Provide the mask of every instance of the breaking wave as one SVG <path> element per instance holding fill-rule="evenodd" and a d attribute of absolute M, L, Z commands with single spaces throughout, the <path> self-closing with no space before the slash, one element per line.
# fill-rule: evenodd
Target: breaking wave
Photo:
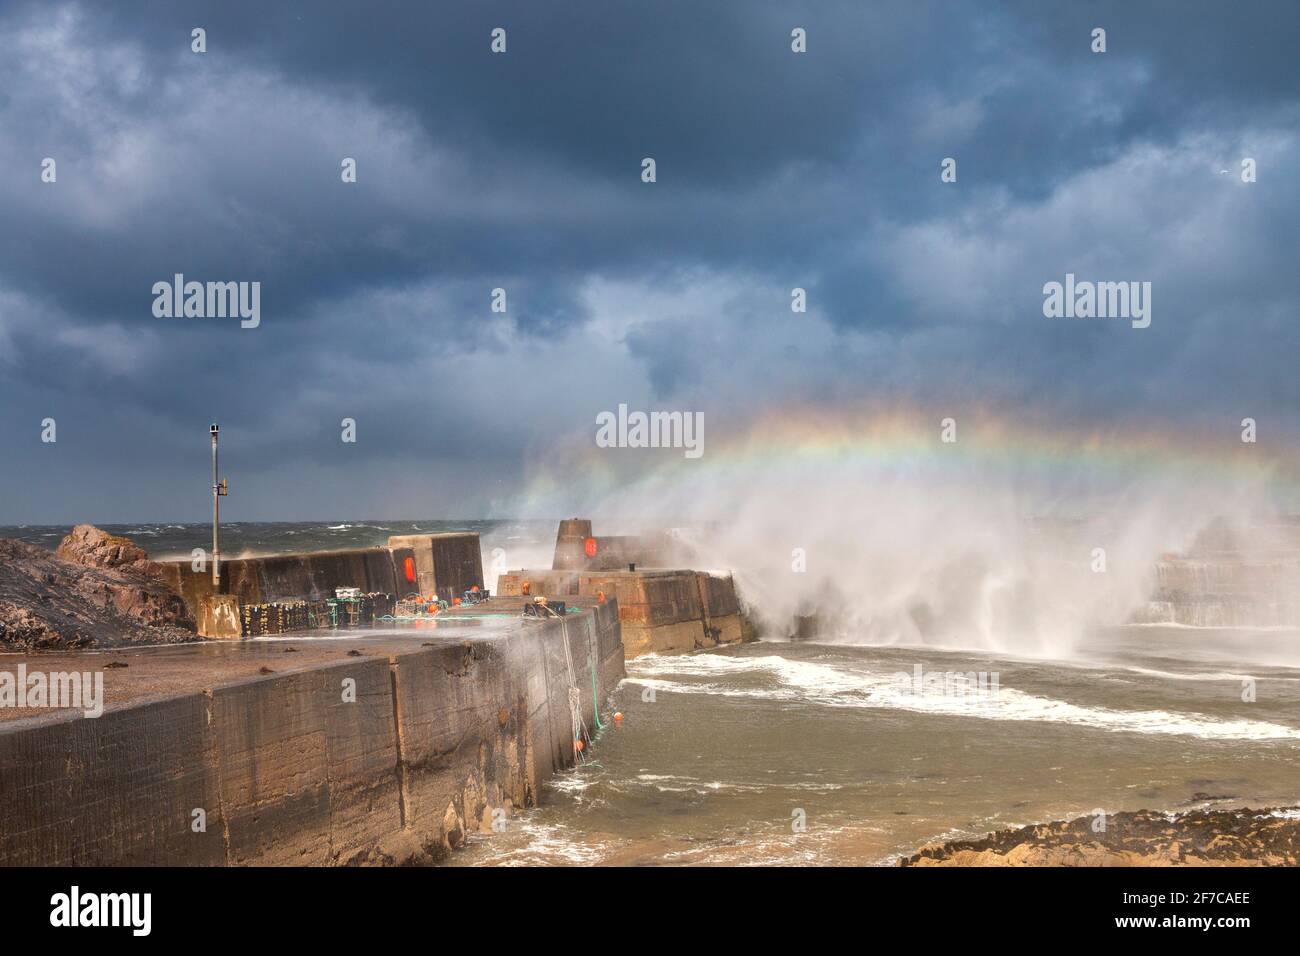
<path fill-rule="evenodd" d="M 1128 710 L 1080 705 L 1003 687 L 986 694 L 917 693 L 900 678 L 900 673 L 830 666 L 776 656 L 738 657 L 716 654 L 671 656 L 652 655 L 631 660 L 627 682 L 665 692 L 813 703 L 833 707 L 871 708 L 1008 721 L 1046 721 L 1122 733 L 1180 735 L 1209 740 L 1300 740 L 1300 729 L 1263 721 L 1221 719 L 1198 713 L 1157 710 Z M 744 681 L 750 675 L 768 678 L 760 687 Z"/>

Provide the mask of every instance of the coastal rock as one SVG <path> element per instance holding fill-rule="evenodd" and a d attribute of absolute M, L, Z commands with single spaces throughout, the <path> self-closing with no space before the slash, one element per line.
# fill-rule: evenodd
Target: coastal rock
<path fill-rule="evenodd" d="M 926 845 L 915 854 L 899 861 L 900 866 L 1219 866 L 1300 864 L 1300 810 L 1290 808 L 1253 810 L 1243 809 L 1197 810 L 1173 814 L 1146 810 L 1111 814 L 1105 832 L 1092 832 L 1092 816 L 995 832 L 982 839 Z"/>
<path fill-rule="evenodd" d="M 117 539 L 84 525 L 93 533 L 70 534 L 57 554 L 19 540 L 0 540 L 0 647 L 11 650 L 121 646 L 136 643 L 169 643 L 194 639 L 193 622 L 182 598 L 154 577 L 148 557 L 126 539 Z M 61 554 L 75 554 L 86 560 L 66 560 Z"/>
<path fill-rule="evenodd" d="M 113 535 L 89 524 L 82 524 L 74 527 L 70 533 L 62 540 L 55 553 L 59 559 L 88 567 L 105 568 L 156 576 L 159 572 L 156 565 L 149 560 L 147 553 L 125 537 Z"/>
<path fill-rule="evenodd" d="M 22 647 L 38 648 L 58 645 L 58 635 L 45 621 L 31 611 L 7 601 L 0 601 L 0 645 L 10 644 Z"/>

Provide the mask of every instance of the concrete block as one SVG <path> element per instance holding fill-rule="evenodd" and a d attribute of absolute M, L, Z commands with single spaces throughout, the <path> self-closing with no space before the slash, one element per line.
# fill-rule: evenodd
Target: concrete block
<path fill-rule="evenodd" d="M 526 581 L 530 587 L 530 595 L 561 598 L 578 594 L 579 575 L 575 572 L 565 571 L 533 570 L 521 570 L 499 575 L 496 587 L 496 593 L 501 596 L 518 596 L 523 594 L 523 585 Z"/>
<path fill-rule="evenodd" d="M 209 593 L 201 596 L 197 624 L 197 632 L 199 636 L 211 639 L 238 640 L 242 638 L 242 623 L 240 615 L 240 602 L 234 595 L 216 594 Z"/>
<path fill-rule="evenodd" d="M 406 824 L 425 845 L 456 841 L 446 830 L 448 805 L 455 805 L 455 817 L 468 827 L 470 820 L 480 820 L 486 799 L 478 806 L 477 794 L 488 792 L 488 766 L 502 738 L 511 738 L 519 729 L 520 708 L 505 661 L 505 639 L 449 644 L 393 658 L 397 684 L 397 717 L 402 760 L 403 792 Z M 521 778 L 494 781 L 513 797 L 522 793 Z M 465 807 L 465 784 L 472 779 L 471 804 Z"/>
<path fill-rule="evenodd" d="M 398 772 L 398 755 L 391 668 L 387 657 L 363 659 L 329 669 L 333 672 L 323 683 L 331 705 L 328 710 L 327 759 L 331 839 L 331 862 L 339 865 L 379 862 L 377 850 L 384 837 L 402 827 Z M 355 681 L 355 702 L 349 703 L 343 699 L 343 680 Z"/>
<path fill-rule="evenodd" d="M 483 587 L 480 540 L 475 532 L 449 532 L 436 534 L 393 536 L 389 538 L 388 547 L 392 552 L 395 577 L 402 594 L 416 592 L 423 594 L 437 593 L 440 598 L 449 602 L 473 586 Z M 412 585 L 405 573 L 407 557 L 412 558 L 417 574 L 417 588 Z"/>
<path fill-rule="evenodd" d="M 737 614 L 711 618 L 711 628 L 713 638 L 716 644 L 724 644 L 739 643 L 751 639 L 746 633 L 745 621 L 742 615 Z"/>
<path fill-rule="evenodd" d="M 228 825 L 229 862 L 271 865 L 364 862 L 382 833 L 400 828 L 396 746 L 390 673 L 387 658 L 373 658 L 214 689 L 213 718 L 223 806 Z M 355 702 L 344 701 L 344 679 L 355 680 Z"/>
<path fill-rule="evenodd" d="M 621 620 L 646 626 L 657 626 L 688 621 L 702 621 L 703 615 L 695 572 L 687 571 L 657 570 L 630 572 L 624 571 L 582 574 L 579 579 L 579 593 L 591 596 L 603 591 L 607 597 L 617 597 Z"/>
<path fill-rule="evenodd" d="M 109 711 L 94 719 L 57 715 L 0 724 L 0 866 L 214 866 L 224 862 L 223 827 L 206 697 L 196 694 Z M 195 809 L 206 812 L 206 830 L 194 831 Z"/>
<path fill-rule="evenodd" d="M 707 616 L 712 617 L 718 616 L 737 615 L 741 613 L 741 609 L 733 578 L 729 575 L 725 576 L 717 575 L 706 572 L 696 572 L 703 608 Z"/>
<path fill-rule="evenodd" d="M 647 653 L 667 653 L 687 651 L 695 649 L 703 634 L 701 622 L 689 621 L 651 627 L 636 621 L 624 621 L 622 625 L 623 642 L 627 655 L 633 657 Z"/>
<path fill-rule="evenodd" d="M 456 533 L 437 534 L 429 536 L 439 597 L 448 601 L 460 597 L 467 590 L 475 586 L 482 589 L 484 585 L 479 535 L 475 533 Z"/>

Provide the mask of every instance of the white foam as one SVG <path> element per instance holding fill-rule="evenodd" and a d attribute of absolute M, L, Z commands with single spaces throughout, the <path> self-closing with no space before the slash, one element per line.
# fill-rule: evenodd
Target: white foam
<path fill-rule="evenodd" d="M 1257 679 L 1248 675 L 1220 672 L 1186 673 L 1173 672 L 1136 666 L 1124 666 L 1120 669 L 1148 676 L 1171 680 L 1202 681 L 1223 681 L 1239 683 L 1245 680 Z M 1286 680 L 1300 680 L 1300 678 L 1288 677 L 1269 677 L 1263 679 Z"/>
<path fill-rule="evenodd" d="M 527 845 L 497 853 L 484 862 L 491 865 L 514 866 L 531 866 L 548 863 L 573 864 L 578 865 L 598 863 L 607 853 L 607 848 L 599 844 L 583 843 L 570 836 L 573 832 L 567 827 L 559 825 L 549 826 L 525 820 L 518 824 L 530 841 Z"/>
<path fill-rule="evenodd" d="M 969 694 L 913 693 L 894 673 L 866 672 L 774 656 L 740 657 L 716 654 L 664 656 L 650 655 L 629 661 L 629 682 L 669 692 L 789 701 L 802 700 L 826 706 L 879 708 L 940 715 L 969 716 L 983 719 L 1056 722 L 1115 732 L 1190 736 L 1210 740 L 1300 740 L 1300 729 L 1256 720 L 1226 720 L 1201 714 L 1153 710 L 1131 711 L 1083 706 L 1002 687 L 995 693 Z M 746 688 L 724 680 L 753 674 L 776 678 L 776 684 Z M 674 677 L 714 678 L 704 683 L 668 679 Z"/>

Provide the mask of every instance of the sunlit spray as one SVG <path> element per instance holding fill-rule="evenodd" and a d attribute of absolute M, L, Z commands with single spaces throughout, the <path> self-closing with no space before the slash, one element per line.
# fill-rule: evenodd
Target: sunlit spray
<path fill-rule="evenodd" d="M 1210 451 L 1133 433 L 1091 434 L 1015 429 L 995 419 L 921 414 L 858 417 L 821 413 L 801 418 L 786 414 L 750 423 L 727 437 L 717 428 L 710 455 L 688 468 L 637 458 L 622 469 L 587 467 L 583 459 L 556 455 L 538 469 L 538 492 L 521 507 L 534 513 L 584 513 L 612 534 L 629 526 L 708 525 L 708 532 L 687 537 L 699 567 L 731 569 L 750 612 L 768 637 L 790 636 L 811 619 L 817 640 L 964 647 L 1033 655 L 1068 656 L 1090 626 L 1122 624 L 1150 595 L 1159 556 L 1184 549 L 1215 516 L 1248 515 L 1269 505 L 1269 469 L 1226 467 Z"/>

